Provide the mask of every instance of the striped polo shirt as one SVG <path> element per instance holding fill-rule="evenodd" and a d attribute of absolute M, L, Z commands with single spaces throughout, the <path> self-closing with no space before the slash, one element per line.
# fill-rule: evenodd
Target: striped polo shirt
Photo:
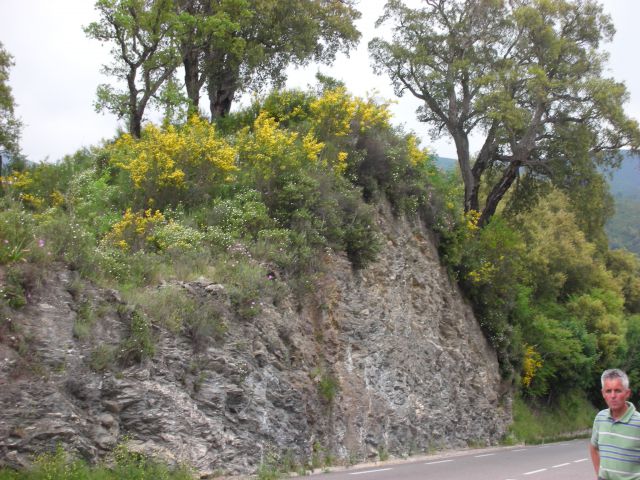
<path fill-rule="evenodd" d="M 591 442 L 599 451 L 600 459 L 599 477 L 606 480 L 640 480 L 640 414 L 636 410 L 633 404 L 627 402 L 627 412 L 617 421 L 612 418 L 609 409 L 602 410 L 596 415 L 593 426 Z"/>

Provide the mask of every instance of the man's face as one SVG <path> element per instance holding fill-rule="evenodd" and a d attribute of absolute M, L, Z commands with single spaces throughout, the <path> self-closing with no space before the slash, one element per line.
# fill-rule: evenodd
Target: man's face
<path fill-rule="evenodd" d="M 630 397 L 631 392 L 628 388 L 624 388 L 621 379 L 617 378 L 605 380 L 602 392 L 605 401 L 607 405 L 611 410 L 612 413 L 618 413 L 626 410 L 626 400 Z"/>

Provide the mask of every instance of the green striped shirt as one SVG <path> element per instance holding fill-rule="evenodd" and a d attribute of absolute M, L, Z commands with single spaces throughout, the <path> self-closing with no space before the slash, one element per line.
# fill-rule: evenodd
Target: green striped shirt
<path fill-rule="evenodd" d="M 640 414 L 636 410 L 633 404 L 627 402 L 628 409 L 622 417 L 616 421 L 611 417 L 609 409 L 602 410 L 596 415 L 593 426 L 591 442 L 599 451 L 600 461 L 599 477 L 606 480 L 640 480 Z"/>

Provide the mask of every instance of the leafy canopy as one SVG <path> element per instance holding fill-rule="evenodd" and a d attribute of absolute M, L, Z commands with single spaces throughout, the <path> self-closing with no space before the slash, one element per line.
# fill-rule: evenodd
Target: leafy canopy
<path fill-rule="evenodd" d="M 516 179 L 529 177 L 533 182 L 549 178 L 559 187 L 580 170 L 577 166 L 585 162 L 615 163 L 615 151 L 626 145 L 639 146 L 640 136 L 637 123 L 625 114 L 622 106 L 629 96 L 624 85 L 603 75 L 607 55 L 600 50 L 601 43 L 611 38 L 614 30 L 610 19 L 594 0 L 519 0 L 507 2 L 500 0 L 428 0 L 419 8 L 409 8 L 398 0 L 390 0 L 377 24 L 390 23 L 394 32 L 392 41 L 374 37 L 369 46 L 377 73 L 388 75 L 398 95 L 409 93 L 422 101 L 418 112 L 419 119 L 429 125 L 433 136 L 448 134 L 455 144 L 465 190 L 463 209 L 480 211 L 480 226 L 487 223 L 509 190 L 519 191 Z M 472 134 L 481 137 L 481 148 L 473 159 L 470 144 Z"/>

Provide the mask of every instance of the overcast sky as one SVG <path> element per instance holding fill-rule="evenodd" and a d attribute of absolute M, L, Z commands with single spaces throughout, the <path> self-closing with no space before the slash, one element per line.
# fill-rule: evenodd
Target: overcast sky
<path fill-rule="evenodd" d="M 96 19 L 93 0 L 0 0 L 0 41 L 14 58 L 15 65 L 10 72 L 10 83 L 17 106 L 17 114 L 24 123 L 21 145 L 24 153 L 33 161 L 55 161 L 85 146 L 93 145 L 113 136 L 119 124 L 112 115 L 95 113 L 93 106 L 97 84 L 106 81 L 99 73 L 101 65 L 109 61 L 109 48 L 85 37 L 81 27 Z M 640 14 L 640 0 L 603 0 L 604 9 L 612 16 L 617 32 L 614 41 L 606 47 L 611 53 L 609 75 L 626 84 L 631 96 L 626 111 L 640 122 L 640 64 L 638 57 Z M 359 25 L 363 38 L 358 49 L 348 58 L 339 58 L 333 68 L 320 67 L 322 72 L 344 81 L 351 92 L 361 97 L 374 90 L 381 99 L 395 99 L 386 77 L 376 77 L 371 70 L 368 57 L 367 43 L 375 34 L 373 24 L 382 11 L 384 0 L 360 0 L 360 7 L 364 13 Z M 423 138 L 423 144 L 442 156 L 455 158 L 455 151 L 447 141 L 432 142 L 425 134 L 426 127 L 414 120 L 417 101 L 406 96 L 393 106 L 395 123 L 402 124 Z M 288 86 L 304 87 L 315 82 L 316 66 L 291 73 Z"/>

